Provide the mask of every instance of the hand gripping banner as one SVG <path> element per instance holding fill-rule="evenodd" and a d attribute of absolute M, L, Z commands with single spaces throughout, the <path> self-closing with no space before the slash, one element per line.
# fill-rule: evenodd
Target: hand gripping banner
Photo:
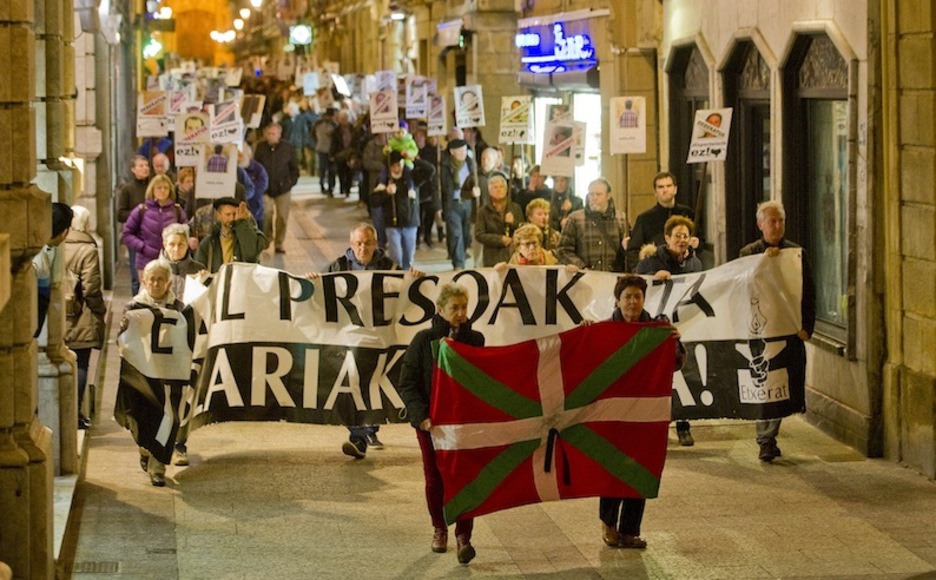
<path fill-rule="evenodd" d="M 605 322 L 510 346 L 477 348 L 445 339 L 439 344 L 431 404 L 432 436 L 445 489 L 444 508 L 446 522 L 537 502 L 593 496 L 656 498 L 665 459 L 676 345 L 667 324 L 634 325 L 620 322 Z"/>

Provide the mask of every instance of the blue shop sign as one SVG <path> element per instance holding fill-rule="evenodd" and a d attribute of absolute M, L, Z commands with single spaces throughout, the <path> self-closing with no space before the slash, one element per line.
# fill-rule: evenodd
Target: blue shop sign
<path fill-rule="evenodd" d="M 522 70 L 536 74 L 546 74 L 586 69 L 596 66 L 598 61 L 595 49 L 591 38 L 587 18 L 568 22 L 558 21 L 519 29 L 515 41 L 521 56 Z"/>

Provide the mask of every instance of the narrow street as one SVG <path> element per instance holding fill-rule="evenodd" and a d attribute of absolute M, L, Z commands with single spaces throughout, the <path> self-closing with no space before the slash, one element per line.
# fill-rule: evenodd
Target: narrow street
<path fill-rule="evenodd" d="M 103 373 L 98 373 L 98 414 L 85 446 L 83 478 L 78 485 L 62 550 L 66 578 L 282 578 L 351 579 L 474 577 L 580 579 L 585 578 L 936 578 L 936 484 L 886 459 L 867 459 L 796 417 L 784 422 L 779 441 L 784 454 L 771 465 L 758 461 L 753 424 L 746 422 L 699 422 L 694 425 L 695 447 L 678 447 L 673 430 L 659 498 L 648 502 L 642 533 L 649 545 L 645 551 L 611 549 L 602 544 L 596 498 L 526 506 L 478 518 L 473 541 L 479 555 L 469 566 L 458 565 L 452 546 L 446 555 L 429 551 L 432 531 L 425 505 L 419 449 L 411 426 L 384 425 L 379 434 L 386 446 L 357 461 L 340 453 L 348 432 L 343 427 L 278 423 L 227 423 L 200 428 L 189 438 L 190 467 L 169 467 L 166 488 L 155 488 L 138 466 L 138 451 L 131 438 L 112 418 L 119 362 L 113 339 L 120 313 L 130 294 L 126 269 L 122 269 L 113 295 L 111 334 Z M 317 180 L 305 177 L 294 194 L 285 254 L 265 253 L 263 264 L 296 273 L 321 270 L 346 249 L 349 227 L 368 216 L 356 199 L 327 199 L 318 193 Z M 417 251 L 417 267 L 427 272 L 449 269 L 443 244 Z"/>

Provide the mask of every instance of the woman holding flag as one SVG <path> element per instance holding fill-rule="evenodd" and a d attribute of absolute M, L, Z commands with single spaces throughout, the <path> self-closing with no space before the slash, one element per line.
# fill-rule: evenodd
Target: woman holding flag
<path fill-rule="evenodd" d="M 409 345 L 403 358 L 399 392 L 405 404 L 405 415 L 415 429 L 422 456 L 426 485 L 427 503 L 434 531 L 431 547 L 433 552 L 442 553 L 447 552 L 448 540 L 448 528 L 443 515 L 444 495 L 443 480 L 436 462 L 435 451 L 430 434 L 432 423 L 429 413 L 432 384 L 433 362 L 433 344 L 446 337 L 473 346 L 483 346 L 485 341 L 482 334 L 471 329 L 468 320 L 468 292 L 465 287 L 452 283 L 442 285 L 436 302 L 437 310 L 431 321 L 431 328 L 420 331 Z M 470 542 L 474 519 L 466 518 L 457 520 L 455 529 L 458 562 L 464 564 L 469 563 L 476 553 Z"/>
<path fill-rule="evenodd" d="M 642 498 L 609 498 L 601 497 L 599 503 L 599 517 L 602 522 L 603 542 L 610 547 L 630 549 L 645 549 L 648 543 L 640 537 L 640 528 L 646 501 Z M 648 282 L 639 276 L 631 274 L 619 277 L 615 285 L 614 292 L 616 307 L 610 320 L 632 323 L 644 323 L 658 320 L 669 322 L 664 315 L 654 320 L 644 308 L 645 295 Z M 680 334 L 674 329 L 676 344 L 676 361 L 674 372 L 682 367 L 686 354 L 686 349 L 678 339 Z"/>

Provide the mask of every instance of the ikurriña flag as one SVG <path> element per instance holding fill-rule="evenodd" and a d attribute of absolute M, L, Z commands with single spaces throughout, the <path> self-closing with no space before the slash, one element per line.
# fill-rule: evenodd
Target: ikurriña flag
<path fill-rule="evenodd" d="M 430 417 L 437 462 L 444 481 L 444 513 L 447 522 L 532 503 L 590 496 L 656 498 L 665 459 L 675 355 L 672 327 L 661 323 L 639 324 L 605 322 L 518 344 L 498 347 L 473 347 L 446 339 L 440 342 L 434 372 Z"/>

